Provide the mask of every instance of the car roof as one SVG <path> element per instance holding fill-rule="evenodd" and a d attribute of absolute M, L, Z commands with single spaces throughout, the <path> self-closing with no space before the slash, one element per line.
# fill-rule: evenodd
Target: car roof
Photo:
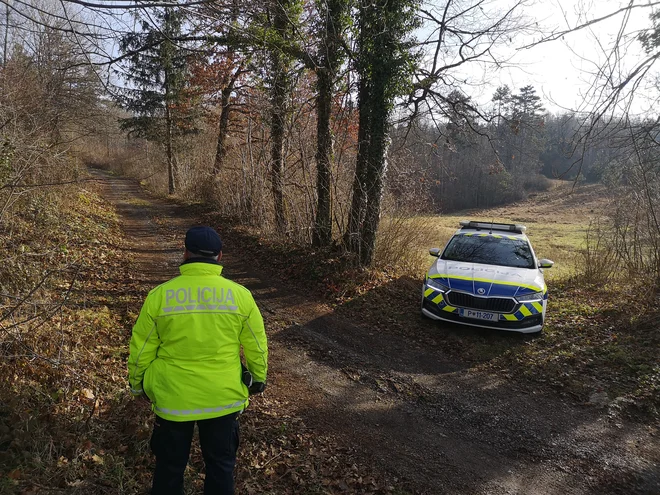
<path fill-rule="evenodd" d="M 457 230 L 454 235 L 464 235 L 487 236 L 502 237 L 510 239 L 524 240 L 528 240 L 527 236 L 523 233 L 518 233 L 493 229 L 492 231 L 487 230 L 483 229 L 467 228 L 464 227 Z"/>

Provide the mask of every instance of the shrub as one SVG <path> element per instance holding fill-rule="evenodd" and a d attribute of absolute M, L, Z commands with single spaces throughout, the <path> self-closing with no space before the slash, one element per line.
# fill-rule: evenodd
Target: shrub
<path fill-rule="evenodd" d="M 376 245 L 375 263 L 377 268 L 409 274 L 416 276 L 426 268 L 422 266 L 427 258 L 427 249 L 437 242 L 435 225 L 432 217 L 424 217 L 398 212 L 384 217 L 381 222 Z"/>
<path fill-rule="evenodd" d="M 603 218 L 597 218 L 591 222 L 586 234 L 585 247 L 581 252 L 580 268 L 580 278 L 585 282 L 591 284 L 599 284 L 607 282 L 616 276 L 620 263 L 612 242 L 612 234 L 608 224 L 608 220 Z"/>

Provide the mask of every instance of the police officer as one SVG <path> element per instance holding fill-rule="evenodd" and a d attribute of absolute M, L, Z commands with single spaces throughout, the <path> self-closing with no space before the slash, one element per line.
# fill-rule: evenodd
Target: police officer
<path fill-rule="evenodd" d="M 268 349 L 263 319 L 250 292 L 244 287 L 221 276 L 222 240 L 211 227 L 193 227 L 186 233 L 184 259 L 180 267 L 181 275 L 151 290 L 145 301 L 132 333 L 128 363 L 130 387 L 133 395 L 148 398 L 156 415 L 150 446 L 157 459 L 151 495 L 183 495 L 183 474 L 187 465 L 194 427 L 197 422 L 206 470 L 204 495 L 228 495 L 234 493 L 233 473 L 238 445 L 238 416 L 248 404 L 248 395 L 263 391 L 266 381 Z M 242 347 L 247 367 L 242 366 L 240 352 Z"/>

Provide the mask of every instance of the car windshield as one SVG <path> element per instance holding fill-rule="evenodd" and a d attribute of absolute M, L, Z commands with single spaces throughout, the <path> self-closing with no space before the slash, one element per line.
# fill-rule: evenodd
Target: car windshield
<path fill-rule="evenodd" d="M 455 235 L 445 249 L 441 259 L 445 260 L 524 268 L 535 268 L 534 259 L 529 245 L 526 240 L 501 237 L 496 237 L 492 235 Z"/>

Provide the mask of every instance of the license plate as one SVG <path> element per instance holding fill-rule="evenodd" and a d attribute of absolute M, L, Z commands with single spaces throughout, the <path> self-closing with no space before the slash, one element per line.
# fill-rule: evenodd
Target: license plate
<path fill-rule="evenodd" d="M 462 309 L 460 315 L 463 317 L 477 319 L 493 321 L 497 321 L 497 314 L 488 312 L 471 310 L 467 309 Z"/>

